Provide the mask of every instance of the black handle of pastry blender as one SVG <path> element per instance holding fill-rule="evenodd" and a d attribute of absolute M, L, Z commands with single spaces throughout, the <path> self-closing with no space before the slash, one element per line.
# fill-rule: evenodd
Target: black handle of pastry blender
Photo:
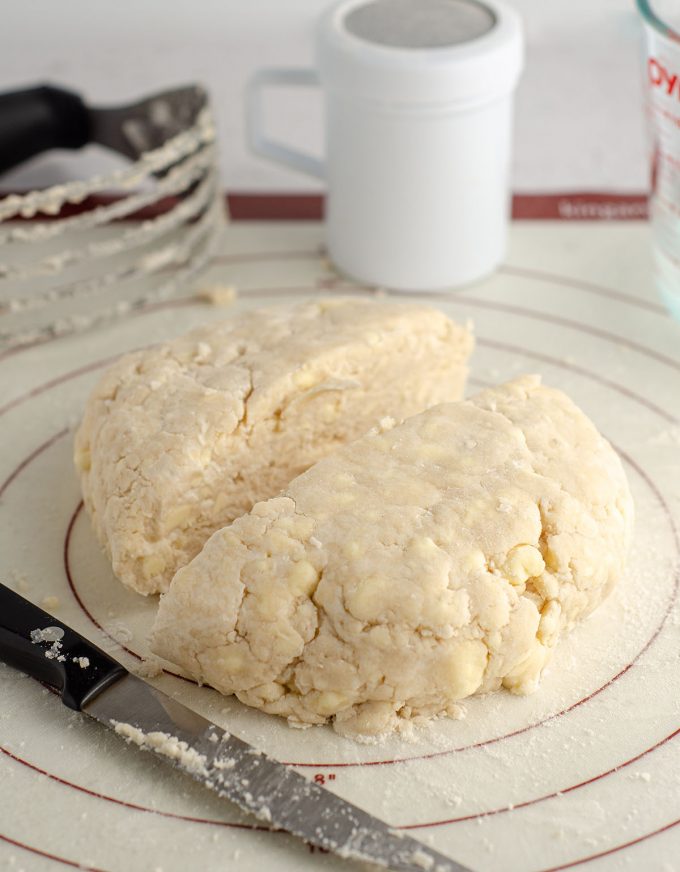
<path fill-rule="evenodd" d="M 47 85 L 43 85 L 23 90 L 0 94 L 0 173 L 4 172 L 33 156 L 54 148 L 77 149 L 88 143 L 90 135 L 89 112 L 82 99 L 77 95 L 67 90 Z"/>
<path fill-rule="evenodd" d="M 124 667 L 76 632 L 4 585 L 0 584 L 0 660 L 55 688 L 60 694 L 64 704 L 73 710 L 79 710 L 104 689 L 127 673 Z M 41 634 L 35 631 L 42 631 L 49 639 L 40 641 Z"/>

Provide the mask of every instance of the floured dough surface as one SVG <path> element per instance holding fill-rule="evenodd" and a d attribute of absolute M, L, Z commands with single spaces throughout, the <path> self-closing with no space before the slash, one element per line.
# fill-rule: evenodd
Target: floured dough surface
<path fill-rule="evenodd" d="M 398 719 L 454 712 L 457 699 L 503 687 L 520 694 L 533 691 L 560 635 L 598 606 L 622 573 L 633 520 L 632 499 L 619 457 L 580 410 L 563 393 L 541 385 L 538 377 L 526 376 L 462 402 L 434 407 L 391 429 L 375 431 L 329 456 L 291 482 L 280 497 L 256 504 L 251 512 L 213 535 L 195 560 L 178 572 L 162 600 L 152 636 L 155 652 L 181 665 L 191 676 L 249 704 L 306 725 L 332 721 L 338 732 L 373 735 L 394 729 Z"/>
<path fill-rule="evenodd" d="M 75 444 L 75 462 L 81 478 L 83 496 L 97 536 L 111 558 L 114 572 L 126 585 L 144 594 L 166 590 L 175 571 L 194 557 L 212 533 L 250 509 L 255 502 L 275 495 L 294 477 L 339 446 L 365 433 L 387 414 L 402 418 L 436 403 L 458 399 L 462 394 L 473 337 L 439 311 L 428 306 L 341 298 L 251 312 L 216 325 L 204 327 L 163 345 L 124 356 L 105 373 L 89 398 Z"/>

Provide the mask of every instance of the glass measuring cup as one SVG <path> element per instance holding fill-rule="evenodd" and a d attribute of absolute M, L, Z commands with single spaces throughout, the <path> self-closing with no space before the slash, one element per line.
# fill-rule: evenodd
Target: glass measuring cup
<path fill-rule="evenodd" d="M 636 0 L 643 19 L 646 51 L 645 77 L 650 138 L 651 188 L 649 206 L 652 226 L 656 283 L 659 291 L 672 314 L 680 320 L 680 3 L 676 0 Z"/>

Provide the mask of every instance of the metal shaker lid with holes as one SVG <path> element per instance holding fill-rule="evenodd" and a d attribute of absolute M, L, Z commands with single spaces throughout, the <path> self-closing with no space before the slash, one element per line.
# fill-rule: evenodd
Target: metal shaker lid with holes
<path fill-rule="evenodd" d="M 329 91 L 360 99 L 385 102 L 406 110 L 447 105 L 477 105 L 500 98 L 514 90 L 523 65 L 523 44 L 521 22 L 515 11 L 498 0 L 342 0 L 320 19 L 317 42 L 319 71 L 323 84 Z"/>

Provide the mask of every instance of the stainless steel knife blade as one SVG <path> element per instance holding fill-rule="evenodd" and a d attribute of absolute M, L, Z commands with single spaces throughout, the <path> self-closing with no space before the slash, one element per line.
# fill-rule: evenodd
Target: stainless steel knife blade
<path fill-rule="evenodd" d="M 128 672 L 119 662 L 67 625 L 0 583 L 0 659 L 56 689 L 65 705 L 76 711 L 83 711 L 140 748 L 150 750 L 276 829 L 288 831 L 310 843 L 346 858 L 367 861 L 398 872 L 470 872 L 465 867 L 398 831 L 300 774 L 291 767 L 274 760 Z"/>
<path fill-rule="evenodd" d="M 276 829 L 283 829 L 314 845 L 348 858 L 366 861 L 399 872 L 469 872 L 467 868 L 406 835 L 306 778 L 291 767 L 276 761 L 134 676 L 128 674 L 113 683 L 84 705 L 82 710 L 126 739 L 144 749 L 153 751 L 200 782 Z"/>

